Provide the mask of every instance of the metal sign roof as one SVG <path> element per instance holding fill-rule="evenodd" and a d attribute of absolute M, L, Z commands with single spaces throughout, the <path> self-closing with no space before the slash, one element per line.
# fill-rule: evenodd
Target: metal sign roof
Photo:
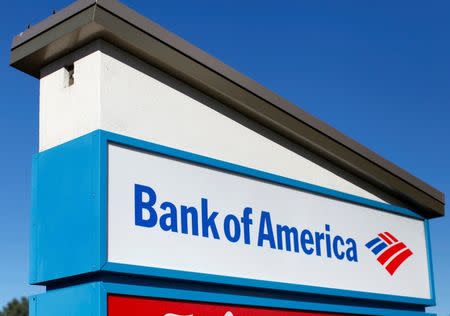
<path fill-rule="evenodd" d="M 296 143 L 315 153 L 339 167 L 397 199 L 406 206 L 428 218 L 444 215 L 445 198 L 444 194 L 340 132 L 302 110 L 298 107 L 213 57 L 120 3 L 113 0 L 80 0 L 16 36 L 12 42 L 10 65 L 39 79 L 42 67 L 96 39 L 103 39 L 155 66 L 229 106 Z"/>

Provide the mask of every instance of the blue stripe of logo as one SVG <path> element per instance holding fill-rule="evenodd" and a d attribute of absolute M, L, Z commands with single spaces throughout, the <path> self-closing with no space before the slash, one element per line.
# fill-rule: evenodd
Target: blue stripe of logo
<path fill-rule="evenodd" d="M 383 242 L 379 244 L 371 251 L 376 255 L 381 251 L 387 247 L 387 244 L 384 242 Z"/>
<path fill-rule="evenodd" d="M 375 245 L 381 241 L 382 240 L 378 237 L 375 238 L 367 243 L 366 246 L 366 247 L 370 249 L 371 248 Z"/>

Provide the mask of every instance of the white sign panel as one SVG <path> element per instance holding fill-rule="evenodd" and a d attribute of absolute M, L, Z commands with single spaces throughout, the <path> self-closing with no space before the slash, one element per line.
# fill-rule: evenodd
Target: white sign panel
<path fill-rule="evenodd" d="M 430 299 L 429 273 L 424 223 L 420 220 L 318 195 L 292 188 L 175 159 L 109 144 L 108 152 L 108 262 L 137 266 L 158 268 L 306 286 Z"/>

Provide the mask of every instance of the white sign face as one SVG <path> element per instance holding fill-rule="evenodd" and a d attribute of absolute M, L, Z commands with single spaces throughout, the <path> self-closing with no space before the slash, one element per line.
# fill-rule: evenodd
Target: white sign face
<path fill-rule="evenodd" d="M 232 277 L 307 286 L 429 299 L 430 295 L 429 273 L 424 223 L 420 220 L 318 195 L 292 188 L 191 163 L 109 144 L 108 152 L 108 262 Z"/>

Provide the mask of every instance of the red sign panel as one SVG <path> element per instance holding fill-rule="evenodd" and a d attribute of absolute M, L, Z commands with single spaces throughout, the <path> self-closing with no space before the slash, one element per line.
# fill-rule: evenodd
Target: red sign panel
<path fill-rule="evenodd" d="M 243 307 L 230 305 L 230 306 L 216 304 L 175 301 L 137 297 L 113 295 L 108 295 L 108 316 L 283 316 L 332 316 L 337 314 L 314 312 L 298 311 L 280 310 L 265 308 Z"/>

